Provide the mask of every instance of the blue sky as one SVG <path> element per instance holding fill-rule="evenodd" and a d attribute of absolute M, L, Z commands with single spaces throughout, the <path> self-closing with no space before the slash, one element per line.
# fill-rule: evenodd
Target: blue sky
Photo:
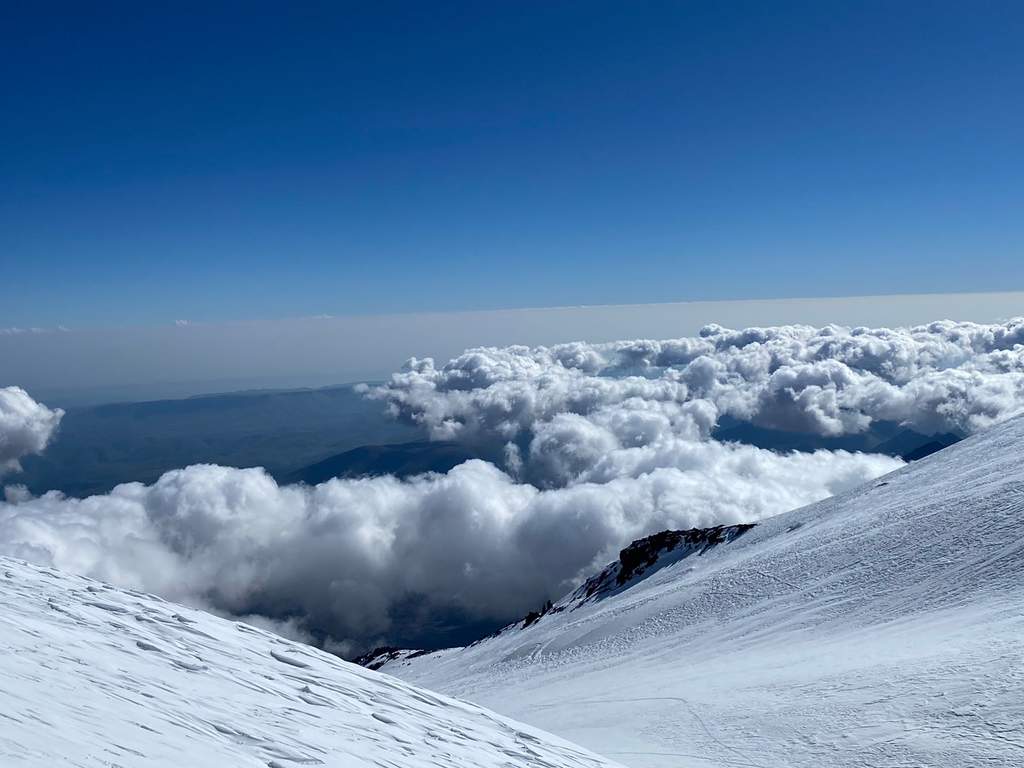
<path fill-rule="evenodd" d="M 0 327 L 152 324 L 310 315 L 408 312 L 686 300 L 1024 289 L 1024 3 L 642 3 L 549 3 L 473 3 L 175 4 L 173 12 L 138 3 L 7 8 L 0 37 Z"/>

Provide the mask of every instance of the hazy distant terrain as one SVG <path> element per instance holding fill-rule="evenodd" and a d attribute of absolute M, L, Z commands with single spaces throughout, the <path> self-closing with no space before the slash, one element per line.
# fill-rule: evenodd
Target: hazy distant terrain
<path fill-rule="evenodd" d="M 417 441 L 408 443 L 360 446 L 299 469 L 283 479 L 287 482 L 303 482 L 311 485 L 321 483 L 336 477 L 349 478 L 387 474 L 402 478 L 429 472 L 443 473 L 468 460 L 480 457 L 465 446 L 452 442 Z"/>
<path fill-rule="evenodd" d="M 922 458 L 959 441 L 962 436 L 949 432 L 926 435 L 893 422 L 878 421 L 860 433 L 830 437 L 806 432 L 786 431 L 759 427 L 724 416 L 712 433 L 716 440 L 742 443 L 782 452 L 790 451 L 841 450 L 879 453 L 912 461 Z"/>
<path fill-rule="evenodd" d="M 135 403 L 119 403 L 68 409 L 56 437 L 44 455 L 24 458 L 24 472 L 16 479 L 36 495 L 53 489 L 75 496 L 104 493 L 122 482 L 152 483 L 165 471 L 197 463 L 212 463 L 238 467 L 261 466 L 280 482 L 320 483 L 333 477 L 355 477 L 388 474 L 405 477 L 426 472 L 444 472 L 471 458 L 495 459 L 463 445 L 443 441 L 427 442 L 421 430 L 388 417 L 381 402 L 368 400 L 347 385 L 313 390 L 254 391 Z M 913 460 L 957 441 L 955 434 L 925 436 L 892 424 L 881 424 L 863 434 L 834 438 L 759 428 L 725 418 L 715 433 L 716 439 L 746 443 L 779 451 L 833 449 L 876 452 Z"/>
<path fill-rule="evenodd" d="M 16 479 L 36 494 L 55 489 L 74 496 L 106 492 L 119 483 L 135 481 L 151 483 L 165 471 L 196 463 L 214 463 L 236 467 L 264 466 L 278 479 L 324 459 L 363 445 L 411 442 L 421 436 L 417 429 L 397 422 L 383 413 L 383 404 L 362 398 L 350 385 L 313 390 L 244 392 L 171 400 L 115 404 L 69 409 L 45 455 L 24 458 L 24 472 Z"/>

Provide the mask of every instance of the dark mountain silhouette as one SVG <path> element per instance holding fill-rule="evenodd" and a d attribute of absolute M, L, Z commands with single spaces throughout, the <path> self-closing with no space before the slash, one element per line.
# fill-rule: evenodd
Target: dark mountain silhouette
<path fill-rule="evenodd" d="M 434 442 L 421 441 L 388 445 L 365 445 L 343 452 L 293 472 L 284 479 L 288 482 L 304 482 L 308 484 L 317 484 L 333 478 L 349 478 L 385 474 L 406 477 L 427 472 L 443 473 L 468 460 L 477 456 L 464 446 L 454 442 Z"/>
<path fill-rule="evenodd" d="M 881 453 L 911 461 L 922 458 L 957 442 L 963 438 L 951 433 L 926 435 L 891 422 L 875 422 L 866 432 L 835 437 L 825 437 L 817 434 L 777 430 L 761 427 L 724 416 L 712 434 L 716 439 L 726 442 L 740 442 L 771 450 L 808 452 L 821 449 Z"/>
<path fill-rule="evenodd" d="M 54 439 L 42 456 L 27 456 L 15 482 L 24 483 L 34 494 L 56 489 L 75 496 L 108 492 L 115 484 L 132 481 L 153 482 L 165 471 L 197 463 L 213 463 L 241 467 L 263 466 L 278 480 L 315 462 L 362 445 L 412 441 L 423 435 L 417 428 L 397 422 L 384 413 L 380 403 L 368 400 L 349 385 L 319 389 L 284 391 L 257 391 L 200 396 L 181 399 L 69 408 Z"/>

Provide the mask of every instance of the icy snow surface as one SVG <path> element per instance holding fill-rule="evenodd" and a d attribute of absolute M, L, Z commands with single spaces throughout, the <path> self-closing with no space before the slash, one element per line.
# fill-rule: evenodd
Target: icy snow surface
<path fill-rule="evenodd" d="M 117 590 L 94 581 L 0 557 L 0 766 L 70 766 L 211 768 L 329 766 L 559 768 L 605 768 L 615 765 L 561 740 L 479 708 L 435 694 L 240 623 L 234 623 L 141 594 Z"/>
<path fill-rule="evenodd" d="M 856 490 L 766 521 L 730 542 L 678 558 L 622 591 L 594 601 L 566 600 L 526 629 L 509 630 L 473 646 L 389 662 L 382 670 L 539 726 L 633 767 L 922 766 L 1024 766 L 1024 419 L 1017 418 Z"/>

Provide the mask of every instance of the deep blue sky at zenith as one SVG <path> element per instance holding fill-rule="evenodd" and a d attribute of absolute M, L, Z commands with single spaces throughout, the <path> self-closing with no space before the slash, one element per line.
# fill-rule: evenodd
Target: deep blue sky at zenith
<path fill-rule="evenodd" d="M 1018 2 L 476 3 L 173 4 L 7 4 L 0 24 L 0 327 L 168 323 L 172 321 L 506 307 L 1024 288 L 1024 4 Z"/>

